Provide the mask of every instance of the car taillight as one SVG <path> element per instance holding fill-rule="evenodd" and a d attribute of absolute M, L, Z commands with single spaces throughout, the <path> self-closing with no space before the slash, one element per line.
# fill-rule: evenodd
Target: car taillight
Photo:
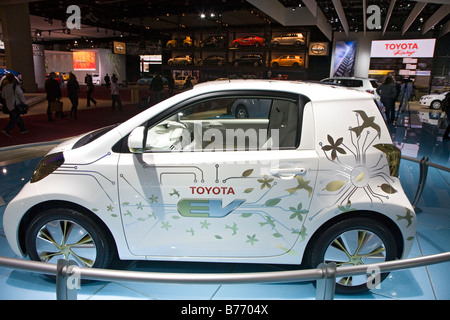
<path fill-rule="evenodd" d="M 398 177 L 400 164 L 401 156 L 401 152 L 395 145 L 391 144 L 376 144 L 378 145 L 374 145 L 374 147 L 383 152 L 385 155 L 387 159 L 390 170 L 390 176 L 397 177 Z"/>
<path fill-rule="evenodd" d="M 376 92 L 373 90 L 367 89 L 366 92 L 373 94 Z"/>

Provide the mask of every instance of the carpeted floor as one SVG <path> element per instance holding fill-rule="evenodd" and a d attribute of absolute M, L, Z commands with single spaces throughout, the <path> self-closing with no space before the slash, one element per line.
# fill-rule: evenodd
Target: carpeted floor
<path fill-rule="evenodd" d="M 30 115 L 22 116 L 29 133 L 23 135 L 17 126 L 9 132 L 12 137 L 8 137 L 0 133 L 0 148 L 13 145 L 19 145 L 33 143 L 43 141 L 50 141 L 57 140 L 74 136 L 100 128 L 109 125 L 123 122 L 127 120 L 142 111 L 138 109 L 136 104 L 122 106 L 124 111 L 118 111 L 112 112 L 111 108 L 107 107 L 97 108 L 91 108 L 78 111 L 77 119 L 72 119 L 68 116 L 69 112 L 66 111 L 66 117 L 63 119 L 53 117 L 53 121 L 49 122 L 46 114 Z M 0 121 L 0 128 L 4 128 L 9 120 L 9 118 L 2 118 Z"/>

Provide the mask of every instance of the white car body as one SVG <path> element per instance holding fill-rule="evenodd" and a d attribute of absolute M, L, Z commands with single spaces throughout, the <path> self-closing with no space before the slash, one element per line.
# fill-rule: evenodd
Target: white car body
<path fill-rule="evenodd" d="M 334 83 L 341 85 L 348 88 L 354 89 L 359 91 L 371 93 L 375 98 L 378 102 L 380 99 L 380 97 L 376 91 L 378 85 L 375 79 L 366 78 L 358 77 L 334 77 L 330 78 L 322 79 L 321 82 Z"/>
<path fill-rule="evenodd" d="M 54 148 L 45 159 L 51 166 L 37 166 L 43 176 L 27 183 L 16 197 L 9 203 L 4 215 L 4 228 L 8 242 L 15 253 L 26 256 L 26 226 L 48 208 L 70 208 L 92 218 L 111 238 L 120 258 L 124 260 L 160 260 L 300 264 L 312 242 L 338 220 L 346 220 L 361 215 L 370 215 L 392 227 L 399 250 L 395 258 L 404 258 L 409 254 L 415 235 L 416 221 L 414 211 L 403 190 L 398 177 L 391 175 L 387 158 L 379 148 L 393 144 L 380 112 L 369 95 L 337 87 L 307 83 L 255 80 L 207 82 L 163 101 L 89 142 L 88 136 L 71 139 Z M 198 120 L 185 109 L 198 105 L 206 112 L 226 97 L 260 96 L 276 97 L 270 119 L 242 119 L 208 116 Z M 261 127 L 278 129 L 258 149 L 221 150 L 216 140 L 225 127 L 230 130 L 243 127 L 249 129 Z M 187 129 L 190 133 L 203 128 L 207 147 L 195 134 L 191 145 L 179 146 Z M 65 163 L 53 166 L 53 162 L 63 158 Z M 274 148 L 275 133 L 278 133 L 278 148 Z M 298 116 L 288 116 L 287 112 L 298 112 Z M 148 129 L 142 126 L 148 121 L 152 123 Z"/>
<path fill-rule="evenodd" d="M 441 103 L 442 101 L 449 92 L 450 91 L 448 91 L 437 94 L 433 94 L 425 95 L 420 98 L 419 103 L 422 106 L 427 106 L 433 109 L 437 110 L 441 109 Z"/>

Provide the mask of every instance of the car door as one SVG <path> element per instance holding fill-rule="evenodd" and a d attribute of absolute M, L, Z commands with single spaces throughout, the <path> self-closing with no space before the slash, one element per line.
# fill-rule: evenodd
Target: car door
<path fill-rule="evenodd" d="M 247 98 L 260 99 L 262 94 L 252 93 L 244 96 L 233 94 L 203 100 L 198 98 L 177 108 L 167 117 L 143 129 L 147 137 L 145 151 L 139 154 L 125 153 L 121 154 L 118 167 L 121 214 L 126 239 L 131 252 L 136 255 L 167 257 L 238 258 L 271 257 L 289 253 L 296 241 L 305 237 L 302 227 L 309 207 L 314 186 L 318 160 L 315 150 L 296 150 L 299 142 L 298 121 L 302 113 L 298 98 L 279 96 L 263 97 L 272 99 L 272 107 L 265 118 L 235 119 L 228 111 L 235 100 Z"/>

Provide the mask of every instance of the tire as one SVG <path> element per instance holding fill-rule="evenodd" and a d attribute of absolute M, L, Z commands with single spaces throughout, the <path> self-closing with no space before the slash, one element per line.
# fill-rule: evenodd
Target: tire
<path fill-rule="evenodd" d="M 388 261 L 396 259 L 397 255 L 397 249 L 395 239 L 390 230 L 383 224 L 369 217 L 357 217 L 338 222 L 322 232 L 318 232 L 318 236 L 307 250 L 308 268 L 316 268 L 321 262 L 336 262 L 337 267 L 344 266 L 349 266 Z M 336 292 L 350 294 L 363 292 L 369 290 L 369 282 L 367 274 L 358 276 L 341 277 L 336 279 Z M 388 276 L 388 273 L 379 274 L 381 282 Z"/>
<path fill-rule="evenodd" d="M 57 263 L 58 259 L 74 260 L 80 267 L 104 268 L 108 268 L 114 259 L 115 255 L 114 247 L 108 233 L 106 232 L 88 216 L 72 209 L 66 208 L 52 208 L 44 211 L 32 219 L 26 230 L 25 242 L 27 252 L 32 260 L 53 263 Z"/>
<path fill-rule="evenodd" d="M 238 119 L 248 119 L 249 117 L 249 113 L 247 109 L 244 105 L 238 105 L 235 112 L 235 117 Z"/>
<path fill-rule="evenodd" d="M 272 65 L 272 67 L 278 67 L 278 63 L 277 62 L 273 62 Z"/>
<path fill-rule="evenodd" d="M 435 100 L 431 102 L 430 107 L 431 109 L 436 110 L 440 110 L 441 108 L 441 101 L 439 100 Z"/>

